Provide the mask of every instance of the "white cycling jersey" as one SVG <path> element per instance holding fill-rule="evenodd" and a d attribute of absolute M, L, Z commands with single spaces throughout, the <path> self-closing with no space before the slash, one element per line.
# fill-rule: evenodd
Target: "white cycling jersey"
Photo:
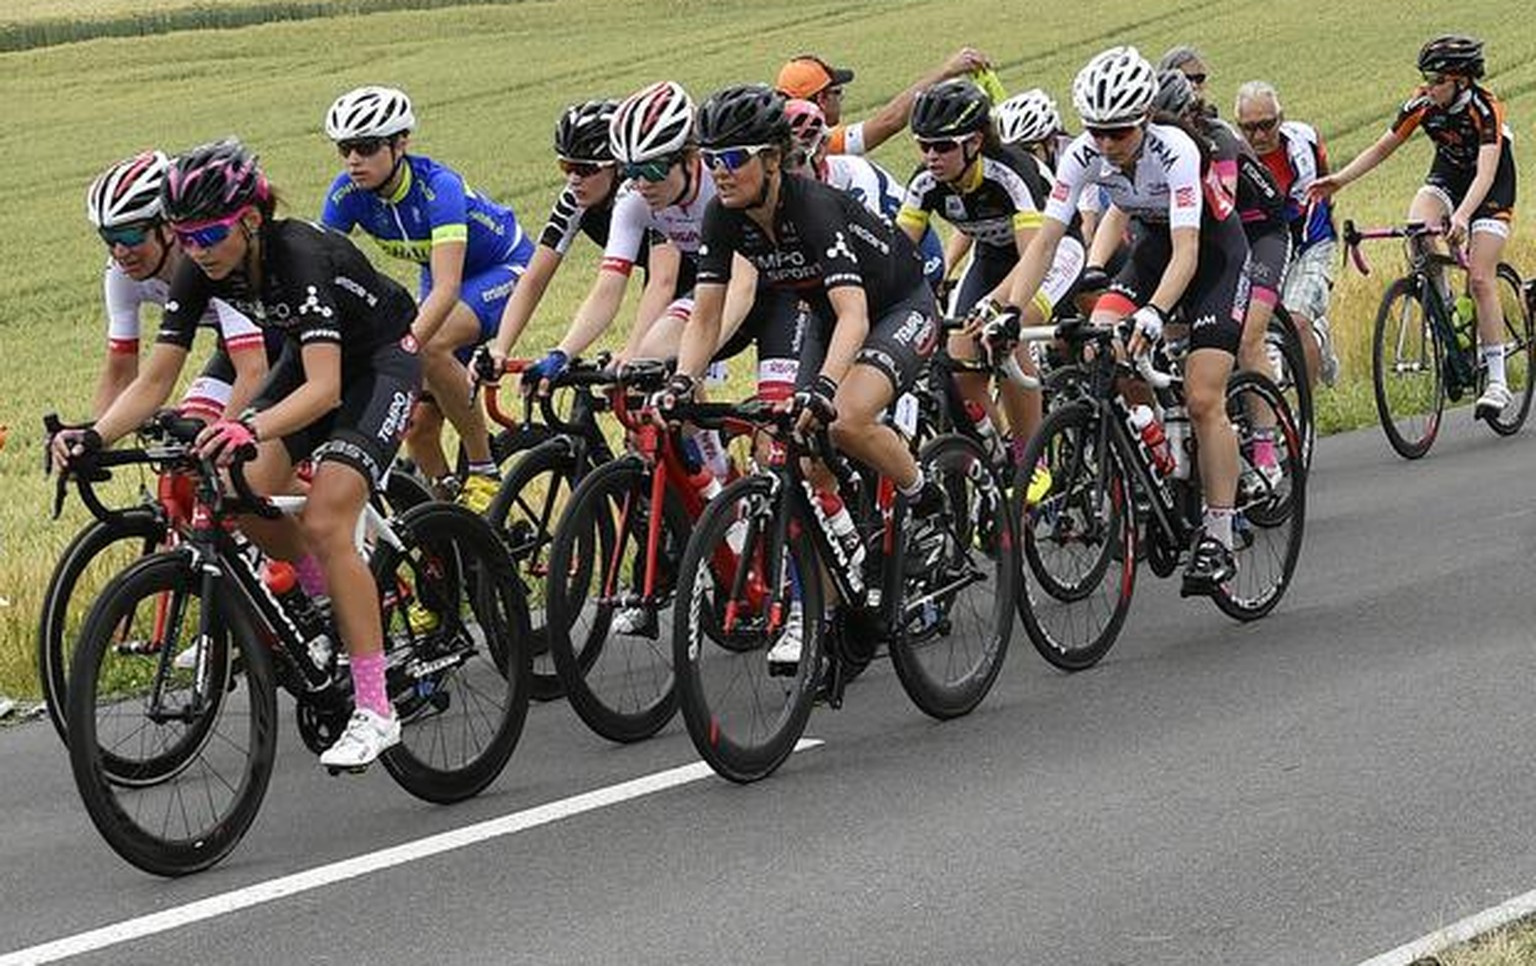
<path fill-rule="evenodd" d="M 714 182 L 696 157 L 689 175 L 689 194 L 677 203 L 658 210 L 651 209 L 640 192 L 627 183 L 621 188 L 615 200 L 609 234 L 601 267 L 628 275 L 637 261 L 642 245 L 647 243 L 652 231 L 659 232 L 688 258 L 697 257 L 704 211 L 715 194 Z"/>
<path fill-rule="evenodd" d="M 110 258 L 104 274 L 105 303 L 108 317 L 108 343 L 110 352 L 138 354 L 140 340 L 142 307 L 147 304 L 163 308 L 167 300 L 169 283 L 156 277 L 137 282 Z M 199 324 L 220 332 L 226 347 L 235 350 L 263 344 L 263 333 L 251 320 L 223 301 L 215 299 L 211 301 Z"/>
<path fill-rule="evenodd" d="M 825 156 L 825 183 L 850 193 L 873 212 L 891 218 L 899 210 L 904 194 L 904 186 L 878 165 L 864 157 L 846 154 L 834 154 Z"/>
<path fill-rule="evenodd" d="M 1141 222 L 1173 228 L 1200 227 L 1203 216 L 1222 222 L 1234 211 L 1235 203 L 1212 170 L 1202 177 L 1200 152 L 1194 141 L 1178 127 L 1153 123 L 1147 125 L 1140 153 L 1129 176 L 1100 153 L 1092 137 L 1085 133 L 1074 140 L 1059 162 L 1055 180 L 1044 214 L 1064 224 L 1069 224 L 1083 190 L 1092 186 L 1103 186 L 1109 202 Z"/>

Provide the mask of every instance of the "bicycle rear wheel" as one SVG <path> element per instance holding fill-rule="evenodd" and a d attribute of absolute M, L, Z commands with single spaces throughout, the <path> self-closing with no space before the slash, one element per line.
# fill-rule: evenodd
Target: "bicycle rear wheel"
<path fill-rule="evenodd" d="M 72 656 L 91 605 L 102 586 L 131 563 L 153 552 L 166 538 L 167 526 L 157 514 L 147 509 L 126 513 L 114 522 L 92 521 L 72 540 L 54 568 L 46 589 L 38 627 L 37 658 L 40 686 L 49 718 L 61 740 L 67 741 L 67 687 Z"/>
<path fill-rule="evenodd" d="M 1427 314 L 1413 278 L 1400 278 L 1387 289 L 1378 310 L 1373 333 L 1372 372 L 1375 401 L 1382 428 L 1392 448 L 1405 459 L 1419 459 L 1427 453 L 1438 433 L 1446 399 L 1444 372 L 1446 348 Z"/>
<path fill-rule="evenodd" d="M 1212 599 L 1225 614 L 1241 621 L 1255 620 L 1268 614 L 1284 595 L 1294 573 L 1303 541 L 1306 498 L 1306 470 L 1302 462 L 1302 438 L 1284 397 L 1271 381 L 1258 373 L 1234 373 L 1227 386 L 1227 412 L 1238 439 L 1240 473 L 1233 525 L 1234 552 L 1238 575 L 1215 591 Z M 1259 454 L 1263 445 L 1258 427 L 1261 421 L 1270 432 L 1274 463 Z"/>
<path fill-rule="evenodd" d="M 1266 342 L 1275 371 L 1270 376 L 1288 403 L 1300 434 L 1302 463 L 1305 468 L 1310 468 L 1315 441 L 1314 402 L 1303 348 L 1294 321 L 1283 305 L 1276 304 L 1266 334 Z"/>
<path fill-rule="evenodd" d="M 1490 428 L 1499 435 L 1509 436 L 1519 431 L 1528 417 L 1536 384 L 1532 382 L 1533 367 L 1536 363 L 1536 341 L 1530 307 L 1526 300 L 1522 282 L 1517 272 L 1509 264 L 1499 264 L 1497 272 L 1497 288 L 1505 326 L 1504 349 L 1507 384 L 1513 396 L 1512 402 L 1500 413 L 1486 420 Z M 1485 367 L 1479 367 L 1479 392 L 1485 386 L 1487 371 Z"/>
<path fill-rule="evenodd" d="M 942 545 L 937 562 L 921 561 L 906 582 L 904 626 L 889 646 L 892 663 L 903 688 L 919 709 L 936 718 L 947 719 L 970 713 L 986 695 L 999 675 L 1011 636 L 1020 568 L 1017 541 L 1004 487 L 997 479 L 982 448 L 970 438 L 948 434 L 927 444 L 918 458 L 926 477 L 937 482 L 945 496 Z"/>
<path fill-rule="evenodd" d="M 653 594 L 645 595 L 648 531 L 652 512 L 651 485 L 653 470 L 636 457 L 627 457 L 594 469 L 577 487 L 558 526 L 551 549 L 547 593 L 550 646 L 562 684 L 575 712 L 596 734 L 620 743 L 643 740 L 663 728 L 677 710 L 671 646 L 674 595 L 691 524 L 678 499 L 668 491 L 663 501 Z"/>
<path fill-rule="evenodd" d="M 732 483 L 708 503 L 696 525 L 682 561 L 672 641 L 679 704 L 690 736 L 701 757 L 720 775 L 735 782 L 751 782 L 770 775 L 794 750 L 813 707 L 822 661 L 824 625 L 820 574 L 808 539 L 795 520 L 790 520 L 788 545 L 775 561 L 768 547 L 774 517 L 787 511 L 783 503 L 773 497 L 774 480 L 765 476 L 747 476 Z M 766 655 L 781 639 L 787 624 L 799 620 L 802 637 L 800 658 L 792 674 L 771 674 Z M 768 596 L 776 589 L 788 604 L 775 613 Z"/>
<path fill-rule="evenodd" d="M 550 650 L 547 623 L 547 589 L 550 555 L 556 526 L 568 505 L 581 471 L 571 444 L 557 438 L 526 452 L 513 464 L 486 516 L 506 542 L 529 605 L 532 664 L 531 697 L 545 702 L 565 695 Z"/>
<path fill-rule="evenodd" d="M 269 782 L 275 757 L 277 718 L 272 667 L 254 632 L 240 620 L 237 606 L 201 599 L 201 574 L 184 552 L 168 552 L 141 559 L 107 585 L 91 613 L 75 654 L 68 693 L 69 747 L 73 775 L 90 818 L 111 847 L 134 866 L 156 875 L 177 876 L 212 867 L 235 847 L 253 822 Z M 175 670 L 171 656 L 197 642 L 202 611 L 215 606 L 198 670 Z M 124 627 L 133 640 L 158 639 L 161 646 L 149 654 L 121 649 Z M 168 618 L 155 604 L 167 597 L 173 601 Z"/>
<path fill-rule="evenodd" d="M 392 524 L 402 548 L 382 541 L 371 562 L 381 599 L 390 698 L 401 721 L 401 741 L 380 758 L 390 775 L 409 793 L 434 803 L 452 803 L 476 795 L 498 777 L 515 749 L 526 717 L 530 673 L 526 606 L 519 591 L 506 550 L 485 520 L 463 507 L 435 501 L 409 510 Z"/>
<path fill-rule="evenodd" d="M 1050 412 L 1026 449 L 1013 496 L 1013 514 L 1019 528 L 1024 562 L 1018 593 L 1019 612 L 1032 643 L 1043 658 L 1060 669 L 1074 671 L 1091 667 L 1104 657 L 1115 642 L 1127 616 L 1135 586 L 1137 534 L 1128 473 L 1097 408 L 1087 400 L 1067 404 Z M 1040 464 L 1052 475 L 1050 488 L 1037 504 L 1027 504 L 1028 475 Z"/>

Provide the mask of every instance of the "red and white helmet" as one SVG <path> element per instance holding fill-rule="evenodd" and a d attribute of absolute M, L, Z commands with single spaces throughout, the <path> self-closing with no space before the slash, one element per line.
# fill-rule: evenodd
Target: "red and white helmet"
<path fill-rule="evenodd" d="M 157 150 L 150 150 L 116 163 L 94 181 L 87 192 L 87 216 L 96 228 L 109 228 L 146 221 L 159 221 L 162 217 L 160 190 L 169 162 L 166 154 Z"/>
<path fill-rule="evenodd" d="M 614 158 L 621 164 L 637 164 L 676 155 L 692 142 L 695 111 L 694 103 L 680 84 L 668 81 L 654 84 L 626 98 L 615 112 L 609 129 L 610 145 Z"/>
<path fill-rule="evenodd" d="M 784 111 L 790 126 L 793 147 L 807 158 L 811 158 L 827 136 L 827 126 L 825 116 L 821 108 L 813 102 L 801 99 L 788 99 L 785 104 Z"/>
<path fill-rule="evenodd" d="M 1073 104 L 1086 125 L 1112 126 L 1137 122 L 1147 115 L 1158 88 L 1155 68 L 1133 47 L 1123 46 L 1109 49 L 1095 56 L 1078 74 L 1073 85 Z"/>
<path fill-rule="evenodd" d="M 1042 89 L 1035 88 L 1009 98 L 995 108 L 994 113 L 1000 138 L 1004 144 L 1030 144 L 1043 141 L 1062 130 L 1063 126 L 1055 101 Z"/>
<path fill-rule="evenodd" d="M 347 92 L 337 98 L 327 113 L 325 125 L 328 137 L 334 141 L 368 138 L 384 138 L 412 130 L 416 123 L 409 97 L 401 90 L 379 86 L 365 86 Z"/>

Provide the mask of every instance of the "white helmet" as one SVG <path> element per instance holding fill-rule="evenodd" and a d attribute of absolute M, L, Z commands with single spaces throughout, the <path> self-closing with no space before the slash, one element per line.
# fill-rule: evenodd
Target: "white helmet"
<path fill-rule="evenodd" d="M 693 102 L 681 85 L 669 81 L 656 83 L 626 98 L 619 106 L 610 125 L 610 145 L 614 158 L 621 164 L 636 164 L 677 154 L 692 141 L 695 110 Z"/>
<path fill-rule="evenodd" d="M 1073 85 L 1074 106 L 1084 123 L 1090 125 L 1111 125 L 1131 123 L 1140 120 L 1148 113 L 1157 89 L 1156 70 L 1134 47 L 1115 47 L 1096 55 L 1078 74 Z"/>
<path fill-rule="evenodd" d="M 87 194 L 87 216 L 96 228 L 110 228 L 133 223 L 162 219 L 160 188 L 169 163 L 167 156 L 162 151 L 150 150 L 116 163 L 92 182 Z"/>
<path fill-rule="evenodd" d="M 410 100 L 404 92 L 397 89 L 378 86 L 365 86 L 348 92 L 337 98 L 328 111 L 325 124 L 327 134 L 334 142 L 362 138 L 383 138 L 412 130 L 416 123 Z"/>
<path fill-rule="evenodd" d="M 1061 130 L 1063 126 L 1056 103 L 1044 90 L 1035 88 L 1008 98 L 994 110 L 1000 138 L 1006 144 L 1041 142 Z"/>

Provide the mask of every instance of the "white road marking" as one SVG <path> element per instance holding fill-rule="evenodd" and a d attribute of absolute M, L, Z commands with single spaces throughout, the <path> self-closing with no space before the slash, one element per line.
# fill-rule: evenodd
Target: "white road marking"
<path fill-rule="evenodd" d="M 1460 944 L 1536 912 L 1536 889 L 1435 931 L 1414 941 L 1360 963 L 1359 966 L 1405 966 L 1423 958 L 1436 955 L 1453 945 Z"/>
<path fill-rule="evenodd" d="M 495 838 L 506 836 L 701 780 L 713 774 L 707 763 L 696 762 L 464 827 L 253 885 L 0 956 L 0 966 L 18 966 L 46 963 L 107 948 L 316 889 Z M 800 739 L 794 751 L 800 752 L 823 744 L 819 739 Z"/>

